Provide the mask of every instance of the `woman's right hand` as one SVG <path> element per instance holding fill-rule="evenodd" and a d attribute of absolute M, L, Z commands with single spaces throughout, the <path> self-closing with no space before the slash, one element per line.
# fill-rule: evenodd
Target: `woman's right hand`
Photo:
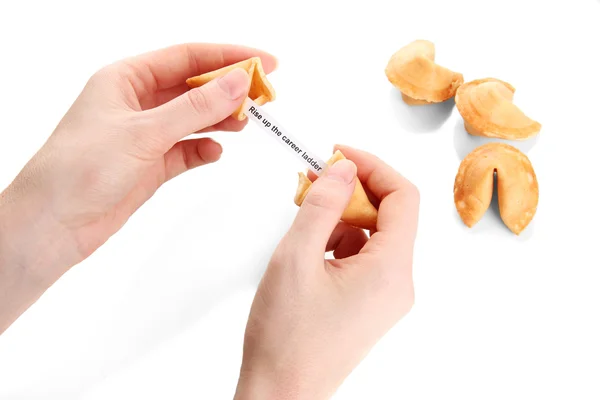
<path fill-rule="evenodd" d="M 338 161 L 313 183 L 291 228 L 277 248 L 262 280 L 253 303 L 246 332 L 243 362 L 235 399 L 328 399 L 343 381 L 383 335 L 412 308 L 414 297 L 412 271 L 413 251 L 418 222 L 419 193 L 415 186 L 375 156 L 347 147 L 337 146 L 348 160 Z M 356 175 L 374 197 L 379 210 L 376 230 L 369 239 L 363 231 L 339 221 L 355 187 Z M 327 251 L 334 251 L 335 260 L 324 260 Z"/>

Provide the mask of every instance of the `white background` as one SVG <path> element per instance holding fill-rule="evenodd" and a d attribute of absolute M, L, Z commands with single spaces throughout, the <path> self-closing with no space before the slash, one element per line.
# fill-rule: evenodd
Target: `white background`
<path fill-rule="evenodd" d="M 326 160 L 337 142 L 372 151 L 419 186 L 422 202 L 415 265 L 416 304 L 410 314 L 390 331 L 338 391 L 334 399 L 600 399 L 600 284 L 598 174 L 600 79 L 600 1 L 371 1 L 363 3 L 323 1 L 76 1 L 4 1 L 0 7 L 0 186 L 5 187 L 50 134 L 92 73 L 102 66 L 121 58 L 185 41 L 228 42 L 260 47 L 278 56 L 281 67 L 269 77 L 279 97 L 265 108 Z M 252 124 L 241 133 L 215 133 L 225 150 L 219 163 L 192 171 L 165 185 L 104 247 L 67 274 L 0 338 L 0 399 L 231 399 L 236 386 L 244 327 L 254 291 L 272 251 L 295 215 L 296 173 L 304 167 Z M 530 156 L 540 184 L 540 205 L 532 224 L 518 238 L 503 225 L 495 207 L 472 230 L 463 226 L 453 204 L 453 181 L 461 159 L 483 140 L 466 135 L 454 103 L 418 108 L 407 108 L 385 77 L 384 69 L 393 51 L 420 37 L 435 42 L 438 63 L 463 73 L 466 80 L 488 77 L 504 79 L 516 87 L 515 103 L 543 126 L 538 138 L 517 145 Z"/>

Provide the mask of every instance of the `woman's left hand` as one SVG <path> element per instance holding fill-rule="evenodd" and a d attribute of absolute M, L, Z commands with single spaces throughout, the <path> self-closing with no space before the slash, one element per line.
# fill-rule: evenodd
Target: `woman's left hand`
<path fill-rule="evenodd" d="M 7 278 L 6 274 L 24 272 L 47 285 L 71 267 L 86 258 L 118 230 L 127 220 L 162 184 L 189 169 L 217 161 L 222 153 L 221 145 L 208 138 L 182 139 L 193 133 L 218 130 L 239 131 L 247 123 L 228 117 L 243 103 L 249 88 L 249 77 L 243 70 L 237 69 L 198 88 L 189 89 L 185 82 L 187 78 L 256 56 L 260 56 L 266 74 L 276 68 L 276 58 L 262 51 L 238 46 L 209 44 L 188 44 L 175 46 L 120 61 L 103 68 L 93 75 L 81 93 L 48 140 L 0 197 L 0 278 Z M 6 271 L 11 265 L 14 271 Z"/>

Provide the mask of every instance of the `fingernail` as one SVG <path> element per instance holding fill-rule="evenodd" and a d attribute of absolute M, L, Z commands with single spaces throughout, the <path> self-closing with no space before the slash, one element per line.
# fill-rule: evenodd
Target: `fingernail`
<path fill-rule="evenodd" d="M 336 162 L 330 167 L 326 170 L 325 175 L 327 178 L 336 180 L 341 182 L 347 185 L 351 183 L 354 179 L 356 175 L 357 169 L 356 165 L 352 161 L 345 159 L 343 159 Z"/>
<path fill-rule="evenodd" d="M 247 72 L 240 68 L 236 68 L 222 77 L 221 77 L 216 81 L 220 87 L 227 95 L 231 100 L 236 100 L 242 96 L 247 94 L 248 88 L 249 78 Z"/>

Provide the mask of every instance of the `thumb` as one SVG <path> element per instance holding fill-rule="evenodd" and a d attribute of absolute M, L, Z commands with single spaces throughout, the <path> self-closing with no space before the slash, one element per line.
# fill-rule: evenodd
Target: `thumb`
<path fill-rule="evenodd" d="M 233 113 L 242 103 L 246 97 L 249 89 L 249 75 L 242 69 L 236 68 L 224 76 L 214 79 L 202 86 L 190 90 L 170 101 L 162 105 L 147 111 L 151 120 L 158 122 L 161 128 L 159 131 L 165 138 L 168 148 L 181 139 L 195 132 L 213 125 L 223 120 Z"/>
<path fill-rule="evenodd" d="M 315 256 L 321 257 L 325 252 L 328 241 L 333 231 L 339 222 L 342 215 L 349 202 L 355 187 L 357 167 L 351 160 L 343 159 L 336 162 L 330 167 L 326 169 L 323 173 L 311 186 L 290 229 L 288 236 L 294 245 L 300 244 L 303 251 L 315 252 Z"/>

